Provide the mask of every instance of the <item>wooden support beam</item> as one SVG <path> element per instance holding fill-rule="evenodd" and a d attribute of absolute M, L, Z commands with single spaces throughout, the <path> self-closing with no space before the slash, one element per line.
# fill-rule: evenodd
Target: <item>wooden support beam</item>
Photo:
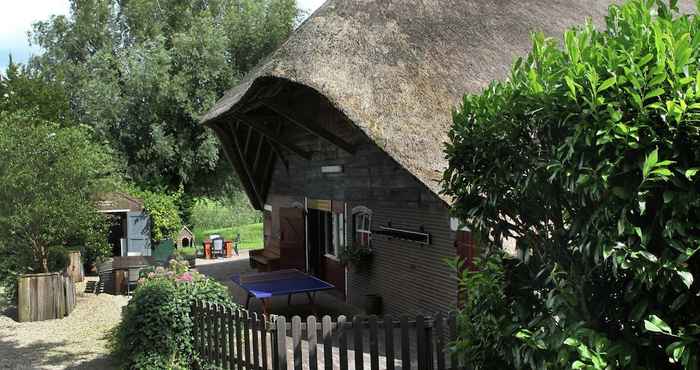
<path fill-rule="evenodd" d="M 244 153 L 248 154 L 249 147 L 252 133 L 253 129 L 249 125 L 247 132 L 246 138 L 244 146 Z"/>
<path fill-rule="evenodd" d="M 241 115 L 231 115 L 236 121 L 248 126 L 267 139 L 283 148 L 292 152 L 307 160 L 311 159 L 311 154 L 297 146 L 297 145 L 281 137 L 280 134 L 270 129 L 266 124 L 253 117 Z"/>
<path fill-rule="evenodd" d="M 259 139 L 254 159 L 253 164 L 253 168 L 258 168 L 258 165 L 263 145 L 265 141 L 265 137 L 262 135 L 258 135 Z"/>
<path fill-rule="evenodd" d="M 233 166 L 241 180 L 244 189 L 254 208 L 260 210 L 263 208 L 263 201 L 254 182 L 248 172 L 245 163 L 245 159 L 236 148 L 234 140 L 236 134 L 232 134 L 228 128 L 221 127 L 220 125 L 215 124 L 210 126 L 214 131 L 221 142 L 224 154 Z"/>
<path fill-rule="evenodd" d="M 266 106 L 289 122 L 297 126 L 302 128 L 311 133 L 332 144 L 337 146 L 348 153 L 353 154 L 355 150 L 354 146 L 338 137 L 329 131 L 321 127 L 310 119 L 306 117 L 301 117 L 300 112 L 292 110 L 289 107 L 269 99 L 263 101 Z"/>
<path fill-rule="evenodd" d="M 260 192 L 259 183 L 258 184 L 252 170 L 247 162 L 247 158 L 245 154 L 242 150 L 242 147 L 236 132 L 232 132 L 232 142 L 236 151 L 242 159 L 241 164 L 242 169 L 244 174 L 249 180 L 252 185 L 253 191 L 258 200 L 260 204 L 263 204 L 264 202 L 263 198 Z"/>

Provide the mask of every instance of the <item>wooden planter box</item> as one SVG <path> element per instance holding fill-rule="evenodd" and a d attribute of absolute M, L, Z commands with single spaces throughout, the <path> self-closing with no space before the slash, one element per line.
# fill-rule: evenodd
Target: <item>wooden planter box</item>
<path fill-rule="evenodd" d="M 21 275 L 18 279 L 18 321 L 22 322 L 33 321 L 39 321 L 63 318 L 72 312 L 75 306 L 75 287 L 71 278 L 60 273 L 43 273 L 39 274 L 31 274 Z"/>

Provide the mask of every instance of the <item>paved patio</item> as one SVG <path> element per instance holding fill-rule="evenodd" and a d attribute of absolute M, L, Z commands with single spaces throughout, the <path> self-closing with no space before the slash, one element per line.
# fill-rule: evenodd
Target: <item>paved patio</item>
<path fill-rule="evenodd" d="M 222 258 L 210 260 L 206 259 L 196 259 L 196 270 L 221 282 L 227 286 L 234 301 L 245 306 L 246 298 L 246 292 L 231 281 L 229 277 L 234 273 L 254 272 L 250 267 L 248 257 L 248 250 L 242 250 L 240 255 L 229 258 Z M 342 315 L 349 317 L 362 313 L 361 310 L 344 302 L 340 296 L 330 292 L 316 292 L 316 316 L 328 315 L 335 317 Z M 283 315 L 289 319 L 295 315 L 306 317 L 314 314 L 314 306 L 308 303 L 308 298 L 303 294 L 292 296 L 292 304 L 288 305 L 286 296 L 272 297 L 269 313 L 277 315 Z M 255 299 L 251 299 L 249 309 L 251 311 L 262 313 L 261 303 Z"/>

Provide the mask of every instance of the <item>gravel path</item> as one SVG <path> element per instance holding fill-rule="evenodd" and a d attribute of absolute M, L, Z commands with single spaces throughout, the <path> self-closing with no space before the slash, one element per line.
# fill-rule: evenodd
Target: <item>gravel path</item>
<path fill-rule="evenodd" d="M 76 288 L 78 297 L 75 310 L 67 317 L 59 320 L 51 320 L 38 322 L 18 323 L 13 318 L 0 314 L 0 369 L 115 369 L 108 356 L 106 334 L 120 321 L 121 309 L 128 301 L 128 297 L 105 294 L 96 295 L 91 293 L 84 293 L 85 283 L 77 283 Z M 87 278 L 93 280 L 97 278 Z"/>

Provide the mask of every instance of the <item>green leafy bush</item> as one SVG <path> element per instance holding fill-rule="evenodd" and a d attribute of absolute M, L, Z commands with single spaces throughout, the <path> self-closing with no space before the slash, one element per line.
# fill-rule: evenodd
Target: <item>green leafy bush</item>
<path fill-rule="evenodd" d="M 465 291 L 463 303 L 458 312 L 458 338 L 452 343 L 451 350 L 464 355 L 469 361 L 470 367 L 474 369 L 505 369 L 514 367 L 510 355 L 510 348 L 517 342 L 513 335 L 516 329 L 510 310 L 510 297 L 506 295 L 506 277 L 501 255 L 495 254 L 482 258 L 477 258 L 474 262 L 475 269 L 468 269 L 464 267 L 464 261 L 458 259 L 449 262 L 460 278 L 460 290 Z"/>
<path fill-rule="evenodd" d="M 205 301 L 230 307 L 234 306 L 225 286 L 194 271 L 188 271 L 187 264 L 172 260 L 169 269 L 158 268 L 152 271 L 145 272 L 127 306 L 122 321 L 115 329 L 111 338 L 112 352 L 124 367 L 138 369 L 189 369 L 196 359 L 193 345 L 191 307 L 195 301 Z"/>
<path fill-rule="evenodd" d="M 455 115 L 446 150 L 450 165 L 444 177 L 445 192 L 456 199 L 455 213 L 495 249 L 504 237 L 513 238 L 531 257 L 507 283 L 517 298 L 507 302 L 517 328 L 513 335 L 519 340 L 506 353 L 511 364 L 533 368 L 697 368 L 700 361 L 700 286 L 694 279 L 700 272 L 700 212 L 700 127 L 698 119 L 700 115 L 700 17 L 679 15 L 673 2 L 633 0 L 610 8 L 606 31 L 597 31 L 591 24 L 565 33 L 563 49 L 558 42 L 535 34 L 531 55 L 515 63 L 509 81 L 494 83 L 480 95 L 467 95 Z"/>
<path fill-rule="evenodd" d="M 183 189 L 181 188 L 176 192 L 169 192 L 162 188 L 154 190 L 146 190 L 135 188 L 131 188 L 128 192 L 136 196 L 144 201 L 144 206 L 151 220 L 151 236 L 153 240 L 160 241 L 169 238 L 174 238 L 182 227 L 182 221 L 180 216 L 179 203 L 183 195 Z"/>

